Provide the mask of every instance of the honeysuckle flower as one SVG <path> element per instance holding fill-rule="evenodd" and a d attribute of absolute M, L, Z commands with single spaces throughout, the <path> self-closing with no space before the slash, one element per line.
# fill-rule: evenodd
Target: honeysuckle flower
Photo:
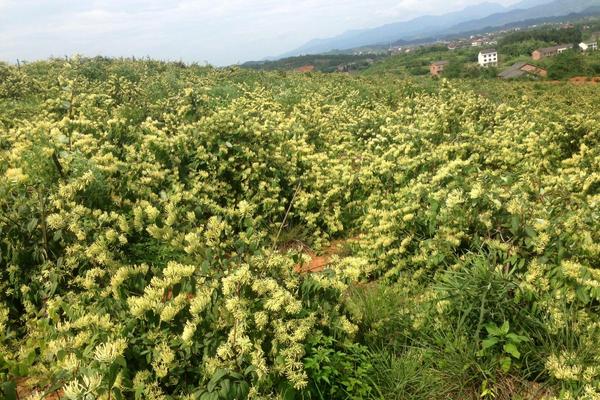
<path fill-rule="evenodd" d="M 126 61 L 74 59 L 47 63 L 58 79 L 35 83 L 46 64 L 21 69 L 23 99 L 10 99 L 11 111 L 0 120 L 0 232 L 11 253 L 2 273 L 9 278 L 0 295 L 0 352 L 16 362 L 36 353 L 33 369 L 47 377 L 68 376 L 64 395 L 80 399 L 107 397 L 106 389 L 94 381 L 121 356 L 127 355 L 128 371 L 118 373 L 113 385 L 124 394 L 150 399 L 193 396 L 182 383 L 189 378 L 201 386 L 224 370 L 245 376 L 252 398 L 274 398 L 269 382 L 285 381 L 302 391 L 310 380 L 304 365 L 308 341 L 319 330 L 334 331 L 341 341 L 356 341 L 359 327 L 375 333 L 387 326 L 380 320 L 367 327 L 365 310 L 351 310 L 352 292 L 377 279 L 388 296 L 401 298 L 394 311 L 409 332 L 451 326 L 457 300 L 432 288 L 445 273 L 466 271 L 475 254 L 489 261 L 493 272 L 510 272 L 512 299 L 525 309 L 531 304 L 549 336 L 559 337 L 566 331 L 585 354 L 558 344 L 539 371 L 565 388 L 564 398 L 593 398 L 597 395 L 600 321 L 593 309 L 600 296 L 598 216 L 598 148 L 595 135 L 599 130 L 596 89 L 583 86 L 571 91 L 562 86 L 548 95 L 532 95 L 530 83 L 514 83 L 524 95 L 513 96 L 503 83 L 485 82 L 502 100 L 486 98 L 464 88 L 462 82 L 446 80 L 427 89 L 386 79 L 331 75 L 311 77 L 208 69 Z M 317 258 L 325 264 L 312 273 L 296 273 Z M 5 98 L 9 80 L 1 80 L 0 98 Z M 578 106 L 565 108 L 566 101 Z"/>
<path fill-rule="evenodd" d="M 117 358 L 117 357 L 122 356 L 127 346 L 127 343 L 125 339 L 117 339 L 117 340 L 104 343 L 97 346 L 94 351 L 94 358 L 98 361 L 102 363 L 109 364 L 113 363 Z"/>

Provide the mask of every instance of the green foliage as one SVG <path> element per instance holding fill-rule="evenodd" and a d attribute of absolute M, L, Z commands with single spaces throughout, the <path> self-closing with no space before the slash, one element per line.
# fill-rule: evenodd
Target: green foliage
<path fill-rule="evenodd" d="M 554 57 L 553 58 L 548 69 L 548 77 L 551 79 L 563 79 L 578 76 L 587 75 L 588 71 L 584 62 L 583 56 L 574 51 L 566 51 Z"/>
<path fill-rule="evenodd" d="M 12 67 L 4 63 L 0 62 L 0 100 L 7 99 L 21 99 L 39 90 L 39 83 L 35 80 L 31 78 L 19 68 Z"/>
<path fill-rule="evenodd" d="M 531 56 L 534 50 L 559 44 L 569 44 L 574 46 L 575 51 L 565 53 L 558 57 L 550 57 L 535 63 L 549 71 L 549 78 L 556 80 L 567 79 L 576 76 L 596 76 L 600 71 L 600 62 L 598 52 L 594 52 L 583 54 L 578 51 L 578 45 L 592 30 L 599 28 L 592 18 L 583 22 L 578 22 L 574 28 L 561 28 L 555 25 L 551 25 L 540 28 L 525 29 L 501 35 L 497 47 L 500 57 L 498 68 L 480 68 L 476 62 L 479 48 L 464 47 L 450 51 L 444 46 L 432 45 L 413 49 L 409 52 L 391 56 L 377 61 L 361 74 L 369 76 L 388 74 L 403 76 L 424 76 L 429 75 L 429 65 L 433 62 L 444 60 L 449 62 L 443 73 L 443 77 L 451 79 L 479 79 L 496 80 L 499 72 L 517 62 L 531 62 Z"/>
<path fill-rule="evenodd" d="M 580 27 L 576 27 L 563 29 L 558 29 L 554 26 L 523 30 L 510 33 L 503 37 L 499 43 L 500 48 L 528 41 L 533 41 L 558 44 L 579 44 L 582 40 L 582 31 Z"/>
<path fill-rule="evenodd" d="M 0 362 L 3 396 L 12 396 L 17 378 L 25 376 L 40 393 L 62 388 L 67 398 L 204 399 L 271 398 L 467 398 L 502 394 L 506 378 L 549 385 L 560 395 L 592 397 L 600 391 L 597 363 L 599 285 L 598 177 L 600 144 L 597 87 L 470 80 L 399 80 L 392 77 L 257 72 L 235 68 L 221 69 L 151 61 L 76 58 L 5 67 L 9 75 L 44 84 L 23 95 L 1 99 L 0 152 Z M 323 250 L 326 265 L 320 273 L 299 273 L 313 255 Z M 419 53 L 410 68 L 421 68 L 437 53 Z M 344 251 L 331 251 L 327 244 L 341 240 Z"/>
<path fill-rule="evenodd" d="M 319 333 L 307 343 L 309 347 L 304 364 L 311 383 L 309 387 L 312 393 L 309 398 L 324 399 L 366 399 L 375 395 L 372 383 L 373 368 L 368 351 L 365 347 L 354 343 L 340 343 L 333 338 Z"/>
<path fill-rule="evenodd" d="M 459 381 L 451 382 L 447 377 L 448 370 L 442 372 L 436 371 L 432 364 L 433 357 L 438 356 L 418 348 L 410 348 L 399 354 L 383 349 L 379 349 L 372 354 L 374 369 L 373 379 L 377 385 L 383 399 L 397 400 L 408 399 L 440 399 L 450 397 L 452 393 L 456 393 L 456 386 Z"/>
<path fill-rule="evenodd" d="M 549 47 L 553 44 L 543 41 L 534 39 L 525 39 L 527 40 L 513 41 L 515 42 L 501 40 L 498 51 L 505 57 L 514 57 L 525 56 L 529 58 L 533 52 L 537 49 L 545 47 Z M 561 44 L 564 42 L 560 42 Z"/>
<path fill-rule="evenodd" d="M 481 349 L 478 353 L 479 356 L 490 356 L 490 354 L 495 354 L 502 369 L 506 374 L 510 369 L 514 360 L 518 360 L 522 357 L 519 348 L 521 343 L 526 342 L 528 338 L 509 331 L 510 327 L 509 322 L 505 321 L 499 328 L 494 322 L 484 325 L 488 335 L 481 343 Z"/>
<path fill-rule="evenodd" d="M 367 68 L 376 60 L 383 58 L 383 54 L 367 54 L 363 55 L 341 54 L 330 53 L 330 54 L 305 55 L 294 57 L 287 57 L 276 61 L 250 62 L 241 65 L 244 68 L 267 71 L 277 71 L 275 70 L 291 71 L 306 66 L 313 66 L 315 71 L 327 73 L 335 72 L 339 70 L 346 72 L 363 70 Z"/>

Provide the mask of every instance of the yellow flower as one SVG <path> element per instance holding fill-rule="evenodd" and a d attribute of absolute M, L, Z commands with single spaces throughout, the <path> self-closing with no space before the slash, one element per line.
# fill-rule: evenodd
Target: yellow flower
<path fill-rule="evenodd" d="M 20 168 L 10 168 L 6 171 L 5 176 L 5 178 L 10 182 L 17 184 L 19 184 L 27 182 L 28 178 L 28 176 L 24 174 L 22 169 Z"/>

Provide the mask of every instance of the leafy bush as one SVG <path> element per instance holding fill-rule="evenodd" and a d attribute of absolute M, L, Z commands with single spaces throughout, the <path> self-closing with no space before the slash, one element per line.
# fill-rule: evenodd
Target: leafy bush
<path fill-rule="evenodd" d="M 308 343 L 309 348 L 304 363 L 310 382 L 311 398 L 326 399 L 363 399 L 372 397 L 376 394 L 372 384 L 372 377 L 373 367 L 370 360 L 370 355 L 365 347 L 354 343 L 340 343 L 332 337 L 317 334 Z"/>
<path fill-rule="evenodd" d="M 598 88 L 543 84 L 464 81 L 406 81 L 385 77 L 255 72 L 236 68 L 220 69 L 147 61 L 76 58 L 2 67 L 12 77 L 41 84 L 25 95 L 0 98 L 0 117 L 0 373 L 3 395 L 11 396 L 20 377 L 41 394 L 59 389 L 69 398 L 208 399 L 261 398 L 430 398 L 514 397 L 509 383 L 549 385 L 562 398 L 593 398 L 600 390 L 598 339 L 599 190 Z M 300 273 L 319 254 L 322 271 Z M 422 59 L 407 67 L 422 68 Z M 332 240 L 347 250 L 335 251 Z"/>

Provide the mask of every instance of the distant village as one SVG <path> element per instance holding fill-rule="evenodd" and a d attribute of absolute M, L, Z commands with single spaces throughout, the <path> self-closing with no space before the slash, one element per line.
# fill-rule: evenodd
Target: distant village
<path fill-rule="evenodd" d="M 581 76 L 596 77 L 600 75 L 600 56 L 582 57 L 597 51 L 600 38 L 600 17 L 591 17 L 584 20 L 568 22 L 554 22 L 507 28 L 489 32 L 469 34 L 459 37 L 432 40 L 426 43 L 380 45 L 343 51 L 336 51 L 320 54 L 308 54 L 271 61 L 247 63 L 244 67 L 269 70 L 292 70 L 302 73 L 321 72 L 356 73 L 360 72 L 373 73 L 390 72 L 413 76 L 426 76 L 455 78 L 459 77 L 472 78 L 477 77 L 511 79 L 525 78 L 534 79 L 548 78 L 553 80 Z M 553 58 L 566 52 L 576 59 L 581 68 L 577 68 L 566 58 Z"/>
<path fill-rule="evenodd" d="M 553 57 L 569 50 L 574 50 L 584 52 L 598 51 L 598 45 L 597 38 L 600 38 L 600 32 L 597 32 L 592 35 L 596 40 L 586 42 L 582 42 L 576 47 L 571 44 L 561 44 L 549 47 L 539 48 L 532 52 L 531 57 L 532 61 L 539 61 L 545 58 Z M 520 78 L 529 75 L 543 77 L 547 77 L 549 71 L 533 63 L 519 62 L 514 64 L 500 73 L 499 77 L 506 79 Z M 478 55 L 478 63 L 481 68 L 498 67 L 500 56 L 494 47 L 489 49 L 481 50 Z M 433 76 L 442 76 L 449 61 L 441 60 L 431 63 L 430 68 L 430 74 Z M 487 41 L 481 38 L 478 38 L 470 44 L 474 47 L 479 47 L 485 45 L 495 44 L 495 42 Z M 457 48 L 457 44 L 449 44 L 447 49 L 452 50 Z"/>
<path fill-rule="evenodd" d="M 589 40 L 581 42 L 577 45 L 564 43 L 548 47 L 538 48 L 531 53 L 531 62 L 518 62 L 505 69 L 498 74 L 499 78 L 508 79 L 522 78 L 526 76 L 535 77 L 547 77 L 549 71 L 536 63 L 537 61 L 556 56 L 570 50 L 585 53 L 597 51 L 600 38 L 600 32 L 594 32 L 589 35 Z M 471 36 L 446 43 L 448 50 L 454 51 L 461 48 L 472 47 L 470 48 L 485 47 L 489 47 L 482 50 L 478 53 L 477 60 L 478 65 L 482 68 L 495 67 L 499 67 L 499 61 L 502 56 L 493 46 L 498 45 L 498 39 L 507 33 L 509 33 L 522 30 L 519 28 L 515 28 L 510 31 L 502 31 Z M 443 75 L 445 68 L 449 65 L 449 60 L 439 60 L 431 63 L 429 68 L 431 76 L 437 77 Z M 568 23 L 557 25 L 556 29 L 574 29 L 575 25 Z M 395 48 L 393 52 L 410 52 L 410 49 Z M 538 27 L 536 24 L 530 27 L 534 29 Z"/>

